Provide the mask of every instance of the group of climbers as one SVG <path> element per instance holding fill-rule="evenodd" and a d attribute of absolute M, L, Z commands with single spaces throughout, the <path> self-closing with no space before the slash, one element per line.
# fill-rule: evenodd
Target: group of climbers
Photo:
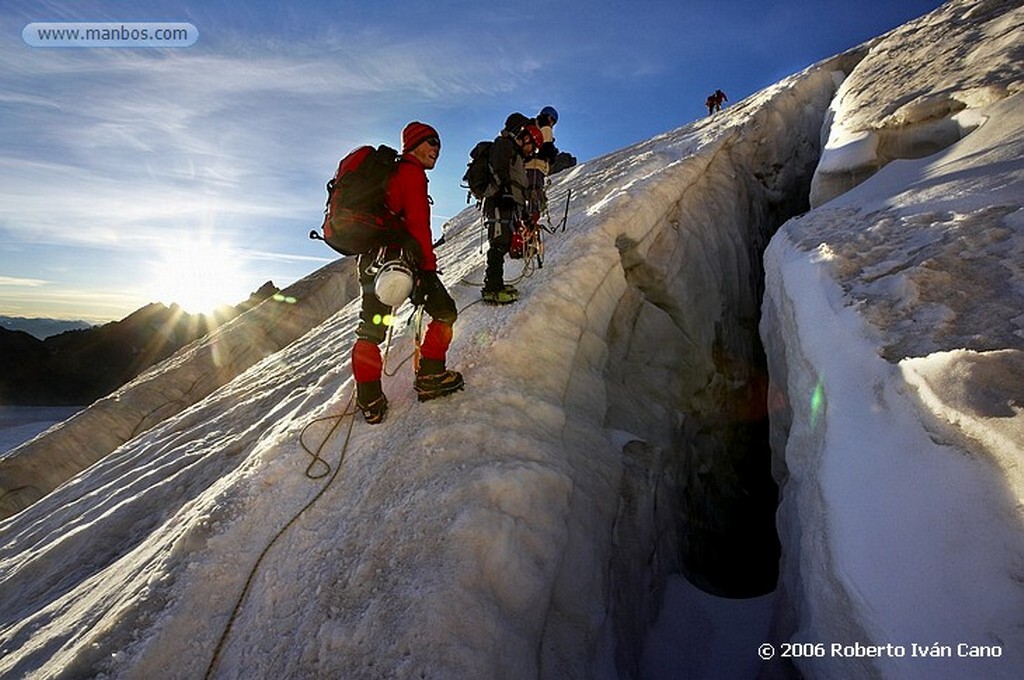
<path fill-rule="evenodd" d="M 356 385 L 356 404 L 369 424 L 381 423 L 389 405 L 381 385 L 383 362 L 380 346 L 386 338 L 392 311 L 408 297 L 431 317 L 420 347 L 414 388 L 421 402 L 448 395 L 465 387 L 462 373 L 446 368 L 446 357 L 458 313 L 454 300 L 440 280 L 431 236 L 430 201 L 426 171 L 434 168 L 441 149 L 441 137 L 434 127 L 414 120 L 403 129 L 401 154 L 383 145 L 376 152 L 388 151 L 393 160 L 383 190 L 383 211 L 373 219 L 378 231 L 391 234 L 380 248 L 359 252 L 358 274 L 361 291 L 361 311 L 350 361 Z M 576 163 L 570 154 L 559 153 L 554 144 L 553 128 L 558 123 L 558 112 L 547 105 L 533 118 L 512 112 L 494 142 L 480 142 L 470 156 L 483 167 L 482 186 L 477 187 L 469 180 L 472 167 L 467 173 L 471 193 L 479 199 L 488 240 L 482 300 L 492 304 L 509 304 L 518 300 L 518 290 L 504 281 L 504 259 L 523 230 L 537 230 L 547 203 L 545 187 L 548 174 Z M 386 293 L 381 286 L 382 259 L 392 252 L 401 254 L 398 269 L 406 273 L 408 283 Z M 728 97 L 718 89 L 705 100 L 709 115 L 719 110 Z M 335 219 L 325 219 L 325 240 L 343 254 L 353 254 L 327 234 Z M 335 181 L 344 187 L 343 174 L 355 152 L 341 162 Z M 367 223 L 362 217 L 345 214 L 338 222 Z M 332 206 L 333 183 L 328 185 L 328 207 Z M 362 148 L 372 156 L 374 149 Z"/>
<path fill-rule="evenodd" d="M 506 119 L 504 128 L 490 147 L 490 164 L 497 185 L 492 193 L 482 200 L 482 209 L 489 243 L 482 295 L 484 302 L 496 304 L 507 304 L 518 300 L 518 290 L 504 282 L 504 258 L 508 255 L 518 227 L 535 228 L 546 202 L 545 183 L 550 167 L 558 153 L 554 145 L 553 128 L 558 119 L 557 110 L 548 106 L 543 108 L 535 119 L 529 119 L 521 113 L 513 113 Z"/>
<path fill-rule="evenodd" d="M 382 388 L 383 359 L 380 346 L 386 338 L 392 310 L 408 296 L 431 317 L 420 347 L 414 388 L 421 402 L 448 395 L 465 387 L 462 374 L 446 367 L 446 358 L 458 312 L 454 301 L 439 277 L 431 233 L 430 200 L 426 172 L 434 168 L 441 150 L 441 138 L 435 127 L 414 120 L 403 129 L 401 150 L 384 191 L 385 219 L 378 220 L 396 234 L 382 247 L 359 254 L 358 273 L 361 295 L 361 309 L 350 361 L 356 386 L 356 404 L 368 424 L 383 422 L 389 405 Z M 502 130 L 491 146 L 489 159 L 497 187 L 482 203 L 489 242 L 482 300 L 500 305 L 516 301 L 518 291 L 504 282 L 504 263 L 516 223 L 536 223 L 546 202 L 544 186 L 553 161 L 558 157 L 552 129 L 559 119 L 556 110 L 548 105 L 532 120 L 517 112 L 508 117 Z M 415 285 L 400 291 L 395 300 L 382 292 L 380 278 L 382 256 L 390 250 L 398 251 L 409 267 Z M 341 180 L 344 160 L 335 179 Z"/>

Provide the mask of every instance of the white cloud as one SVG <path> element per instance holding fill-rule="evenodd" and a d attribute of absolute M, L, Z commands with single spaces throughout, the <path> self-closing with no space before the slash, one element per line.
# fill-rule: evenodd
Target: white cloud
<path fill-rule="evenodd" d="M 136 239 L 135 232 L 168 222 L 194 224 L 218 220 L 217 214 L 235 219 L 281 218 L 321 201 L 322 180 L 340 152 L 387 125 L 389 137 L 394 135 L 392 117 L 405 118 L 410 101 L 443 101 L 507 89 L 521 77 L 510 60 L 489 61 L 471 58 L 468 47 L 432 45 L 429 41 L 354 45 L 340 35 L 311 49 L 300 45 L 275 53 L 213 55 L 192 49 L 157 55 L 133 50 L 47 53 L 40 60 L 7 50 L 0 53 L 6 75 L 0 75 L 5 130 L 18 129 L 20 138 L 0 143 L 0 184 L 4 185 L 0 224 L 23 238 L 112 244 Z M 375 97 L 380 105 L 367 105 Z"/>
<path fill-rule="evenodd" d="M 38 279 L 11 277 L 7 276 L 0 276 L 0 286 L 25 287 L 38 287 L 48 284 L 45 280 Z"/>

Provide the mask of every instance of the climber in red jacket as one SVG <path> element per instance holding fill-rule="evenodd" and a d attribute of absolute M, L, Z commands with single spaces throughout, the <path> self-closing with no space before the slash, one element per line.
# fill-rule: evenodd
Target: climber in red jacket
<path fill-rule="evenodd" d="M 415 304 L 422 304 L 425 312 L 431 317 L 420 350 L 421 357 L 414 385 L 420 401 L 448 395 L 465 387 L 461 373 L 446 368 L 446 356 L 453 334 L 452 328 L 457 316 L 457 306 L 439 278 L 431 234 L 430 209 L 426 172 L 435 166 L 441 147 L 440 136 L 434 128 L 421 122 L 411 122 L 402 131 L 402 155 L 387 187 L 385 200 L 388 210 L 399 220 L 398 227 L 408 233 L 404 243 L 405 258 L 415 267 L 416 273 L 412 298 Z M 356 401 L 366 421 L 373 424 L 383 421 L 387 411 L 387 399 L 381 388 L 382 358 L 379 345 L 385 340 L 393 309 L 381 302 L 376 293 L 374 263 L 377 255 L 373 254 L 359 256 L 359 273 L 362 304 L 356 342 L 352 351 L 352 368 L 357 390 Z"/>

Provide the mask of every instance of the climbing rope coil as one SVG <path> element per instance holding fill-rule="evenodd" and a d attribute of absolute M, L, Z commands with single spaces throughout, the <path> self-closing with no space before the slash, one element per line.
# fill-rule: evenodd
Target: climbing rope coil
<path fill-rule="evenodd" d="M 344 463 L 358 411 L 355 407 L 355 391 L 354 386 L 341 413 L 316 417 L 305 424 L 299 434 L 299 443 L 304 452 L 311 458 L 303 474 L 312 481 L 327 480 L 311 499 L 274 534 L 254 562 L 212 655 L 204 677 L 208 680 L 213 677 L 219 664 L 223 650 L 262 563 L 278 540 L 323 496 L 338 476 Z M 554 234 L 560 230 L 564 232 L 572 193 L 571 189 L 567 191 L 564 214 L 559 224 L 552 228 L 550 215 L 545 207 L 546 223 L 539 220 L 533 229 L 523 228 L 523 269 L 519 276 L 510 283 L 517 283 L 533 275 L 543 264 L 544 249 L 543 234 Z M 383 293 L 389 303 L 393 301 L 391 318 L 395 319 L 395 313 L 411 292 L 412 272 L 400 259 L 379 262 L 378 273 L 385 272 L 380 280 L 375 279 L 375 290 L 379 296 Z M 423 305 L 415 305 L 409 321 L 414 327 L 414 348 L 412 353 L 404 358 L 389 372 L 388 365 L 395 324 L 389 326 L 382 358 L 382 373 L 388 377 L 394 377 L 405 363 L 412 359 L 417 370 L 422 333 Z M 324 450 L 347 418 L 349 419 L 337 463 L 332 466 L 323 455 Z M 306 435 L 315 424 L 330 422 L 331 428 L 318 444 L 312 445 L 306 441 Z M 481 301 L 476 299 L 460 309 L 459 313 Z M 482 284 L 471 283 L 463 278 L 462 282 L 482 288 Z"/>
<path fill-rule="evenodd" d="M 355 406 L 355 390 L 354 387 L 341 412 L 314 418 L 305 424 L 299 434 L 299 443 L 304 452 L 311 458 L 303 474 L 312 481 L 327 480 L 314 496 L 286 523 L 275 533 L 257 558 L 250 571 L 217 644 L 204 677 L 208 680 L 212 678 L 219 664 L 224 647 L 254 581 L 255 576 L 269 552 L 279 539 L 295 524 L 297 520 L 321 498 L 338 476 L 345 460 L 356 420 L 355 416 L 359 411 Z M 414 351 L 400 361 L 389 372 L 388 365 L 395 323 L 388 328 L 383 355 L 383 375 L 393 378 L 411 358 L 414 362 L 414 367 L 418 370 L 419 352 L 422 336 L 423 305 L 416 305 L 409 320 L 414 329 Z M 332 440 L 346 418 L 349 418 L 337 463 L 333 467 L 323 455 L 325 447 Z M 328 432 L 317 445 L 310 444 L 306 438 L 307 433 L 314 425 L 325 422 L 332 423 Z M 459 310 L 460 313 L 479 301 L 469 303 Z M 397 310 L 397 306 L 392 308 L 392 319 Z"/>

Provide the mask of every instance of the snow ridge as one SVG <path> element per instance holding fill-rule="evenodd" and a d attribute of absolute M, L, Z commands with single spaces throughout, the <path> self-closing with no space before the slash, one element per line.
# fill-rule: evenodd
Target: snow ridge
<path fill-rule="evenodd" d="M 339 477 L 327 488 L 303 474 L 311 460 L 299 440 L 324 443 L 324 459 L 338 466 L 344 438 L 320 417 L 343 414 L 352 388 L 343 346 L 357 323 L 357 306 L 334 292 L 339 311 L 188 408 L 138 434 L 0 526 L 0 674 L 113 677 L 204 676 L 260 552 L 287 526 L 255 574 L 213 669 L 217 677 L 328 675 L 336 677 L 601 677 L 635 664 L 666 573 L 677 567 L 668 504 L 652 530 L 654 496 L 675 486 L 671 452 L 683 413 L 716 397 L 700 397 L 719 372 L 712 357 L 716 341 L 746 354 L 756 329 L 758 261 L 747 249 L 763 246 L 795 183 L 809 181 L 822 114 L 834 91 L 829 68 L 810 69 L 714 121 L 701 121 L 557 176 L 548 194 L 554 207 L 574 190 L 567 230 L 548 239 L 545 266 L 520 284 L 524 299 L 512 309 L 479 306 L 477 289 L 458 283 L 481 276 L 476 212 L 471 208 L 448 224 L 442 267 L 461 311 L 450 361 L 467 375 L 468 390 L 441 402 L 415 403 L 406 359 L 413 351 L 404 311 L 390 353 L 388 391 L 394 410 L 383 428 L 355 424 Z M 634 564 L 649 570 L 638 600 Z M 730 331 L 737 309 L 748 319 L 744 332 Z M 655 347 L 661 364 L 649 365 Z"/>
<path fill-rule="evenodd" d="M 352 261 L 340 260 L 309 276 L 137 377 L 126 385 L 55 427 L 43 436 L 17 447 L 0 458 L 0 518 L 9 516 L 26 507 L 130 439 L 198 402 L 266 356 L 273 353 L 325 319 L 337 306 L 359 295 L 352 281 Z"/>
<path fill-rule="evenodd" d="M 832 653 L 793 660 L 804 677 L 1014 678 L 1024 662 L 1020 612 L 1024 610 L 1020 565 L 1024 562 L 1024 489 L 1019 471 L 1024 442 L 1021 357 L 1024 340 L 1022 255 L 1024 190 L 1024 69 L 1020 57 L 1024 36 L 1024 11 L 1018 2 L 955 1 L 877 41 L 843 83 L 832 110 L 832 139 L 855 133 L 873 139 L 878 152 L 867 173 L 861 155 L 834 145 L 825 151 L 815 186 L 844 190 L 868 174 L 867 180 L 781 228 L 766 252 L 767 281 L 762 331 L 780 409 L 771 421 L 776 474 L 783 489 L 778 522 L 783 548 L 776 641 L 869 646 L 900 651 L 846 658 Z"/>
<path fill-rule="evenodd" d="M 799 669 L 809 677 L 1010 676 L 1022 663 L 1019 489 L 1005 486 L 989 460 L 1013 470 L 1019 450 L 1002 449 L 1014 426 L 989 437 L 985 418 L 1018 418 L 1020 404 L 999 391 L 976 400 L 971 387 L 981 363 L 924 332 L 908 345 L 903 319 L 938 317 L 933 298 L 905 296 L 911 251 L 877 250 L 861 263 L 876 279 L 855 276 L 862 252 L 846 244 L 871 225 L 894 219 L 922 234 L 898 243 L 924 245 L 949 262 L 953 255 L 932 243 L 929 214 L 948 215 L 940 229 L 984 223 L 981 266 L 999 256 L 1019 301 L 1016 250 L 1021 190 L 1019 84 L 1004 79 L 1014 60 L 1000 61 L 1005 98 L 972 111 L 985 123 L 943 154 L 889 164 L 865 183 L 772 235 L 781 222 L 806 208 L 827 112 L 841 82 L 852 88 L 882 40 L 806 69 L 716 115 L 556 175 L 548 193 L 553 207 L 574 192 L 567 229 L 548 239 L 544 266 L 519 284 L 523 299 L 509 309 L 483 306 L 475 286 L 484 268 L 475 209 L 450 222 L 441 265 L 460 312 L 449 362 L 468 378 L 465 392 L 420 405 L 412 392 L 410 311 L 400 310 L 384 384 L 393 408 L 385 425 L 345 427 L 352 387 L 346 351 L 359 311 L 339 282 L 317 300 L 322 317 L 196 402 L 139 432 L 0 524 L 0 677 L 385 677 L 636 677 L 642 643 L 668 572 L 684 568 L 709 591 L 764 587 L 741 578 L 778 554 L 744 539 L 740 569 L 719 568 L 706 554 L 735 549 L 726 511 L 747 489 L 727 485 L 738 454 L 719 443 L 734 421 L 758 419 L 750 386 L 763 379 L 756 356 L 762 285 L 767 286 L 761 334 L 769 351 L 775 473 L 784 490 L 779 525 L 784 550 L 777 641 L 924 644 L 943 641 L 1002 645 L 1004 657 L 978 660 L 804 660 Z M 1020 44 L 1020 11 L 1005 3 L 959 1 L 910 26 L 918 42 L 933 39 L 952 15 L 979 24 L 1008 51 Z M 994 344 L 974 349 L 1003 370 L 1016 365 Z M 311 480 L 311 450 L 319 452 L 337 475 Z M 959 366 L 959 391 L 947 390 L 946 366 Z M 990 337 L 1020 343 L 1017 330 L 1002 326 Z M 760 254 L 771 238 L 764 283 Z M 953 418 L 969 402 L 976 418 Z M 990 449 L 960 448 L 982 438 Z M 837 124 L 853 127 L 835 105 Z"/>

